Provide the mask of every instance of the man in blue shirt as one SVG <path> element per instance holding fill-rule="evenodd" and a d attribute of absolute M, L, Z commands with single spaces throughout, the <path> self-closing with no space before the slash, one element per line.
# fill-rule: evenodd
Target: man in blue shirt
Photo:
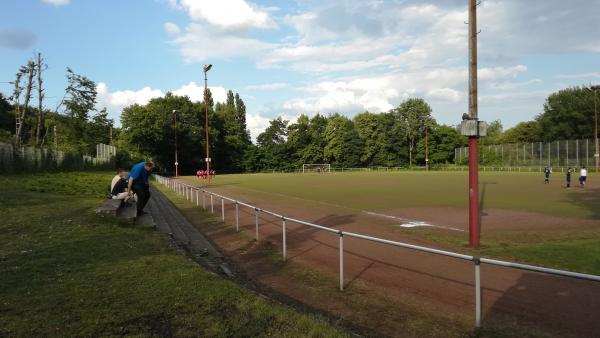
<path fill-rule="evenodd" d="M 135 164 L 130 171 L 128 185 L 129 191 L 135 193 L 137 196 L 137 215 L 139 216 L 143 214 L 143 210 L 148 201 L 150 197 L 149 186 L 148 178 L 151 171 L 153 170 L 154 166 L 153 162 L 149 161 L 146 161 Z"/>

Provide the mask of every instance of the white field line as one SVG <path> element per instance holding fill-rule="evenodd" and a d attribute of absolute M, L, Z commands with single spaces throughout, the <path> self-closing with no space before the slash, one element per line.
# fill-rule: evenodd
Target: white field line
<path fill-rule="evenodd" d="M 361 212 L 370 215 L 370 216 L 381 217 L 389 219 L 393 219 L 402 222 L 398 225 L 403 228 L 426 227 L 432 227 L 456 231 L 464 232 L 465 230 L 448 226 L 438 225 L 431 224 L 423 221 L 412 220 L 394 216 L 382 214 L 365 210 L 341 205 L 333 203 L 326 202 L 303 198 L 295 196 L 280 193 L 272 192 L 268 192 L 261 190 L 238 186 L 234 188 L 236 189 L 245 190 L 260 193 L 266 195 L 272 195 L 314 203 L 339 208 L 351 210 Z"/>

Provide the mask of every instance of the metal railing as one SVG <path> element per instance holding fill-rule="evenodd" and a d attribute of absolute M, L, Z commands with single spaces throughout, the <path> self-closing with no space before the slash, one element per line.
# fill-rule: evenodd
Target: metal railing
<path fill-rule="evenodd" d="M 206 200 L 206 195 L 210 195 L 210 212 L 214 213 L 214 197 L 221 198 L 221 220 L 225 221 L 224 204 L 226 200 L 235 204 L 235 221 L 236 231 L 239 231 L 239 206 L 243 206 L 254 210 L 255 216 L 255 240 L 259 242 L 259 214 L 264 213 L 282 220 L 282 255 L 284 262 L 287 256 L 286 229 L 286 222 L 291 222 L 335 234 L 339 237 L 339 290 L 344 291 L 344 248 L 343 240 L 345 236 L 408 249 L 433 254 L 449 257 L 465 261 L 472 261 L 474 265 L 475 317 L 475 326 L 480 328 L 482 315 L 481 272 L 480 265 L 485 264 L 559 276 L 567 277 L 591 281 L 600 282 L 600 276 L 542 267 L 474 256 L 426 247 L 345 231 L 339 230 L 289 217 L 264 209 L 212 192 L 170 178 L 154 175 L 157 181 L 194 203 L 194 193 L 197 207 L 199 204 L 199 194 L 202 193 L 203 208 L 207 211 Z"/>

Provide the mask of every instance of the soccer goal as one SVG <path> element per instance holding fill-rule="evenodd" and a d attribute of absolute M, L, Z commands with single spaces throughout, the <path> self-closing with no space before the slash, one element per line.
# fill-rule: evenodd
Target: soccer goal
<path fill-rule="evenodd" d="M 329 173 L 331 168 L 330 164 L 303 164 L 302 167 L 302 172 L 304 173 L 308 173 L 313 172 L 322 173 L 326 172 Z"/>

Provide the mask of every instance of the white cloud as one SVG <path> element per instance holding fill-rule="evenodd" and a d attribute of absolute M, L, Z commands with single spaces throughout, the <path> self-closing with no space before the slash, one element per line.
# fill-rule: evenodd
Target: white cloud
<path fill-rule="evenodd" d="M 55 6 L 59 6 L 68 5 L 70 2 L 70 0 L 41 0 L 45 3 L 50 4 Z"/>
<path fill-rule="evenodd" d="M 193 20 L 203 20 L 212 25 L 227 29 L 264 28 L 272 28 L 277 27 L 275 23 L 270 17 L 268 12 L 250 4 L 243 0 L 181 0 L 180 4 L 188 13 Z"/>
<path fill-rule="evenodd" d="M 247 127 L 250 132 L 251 138 L 256 141 L 257 136 L 265 130 L 269 125 L 269 119 L 260 115 L 259 113 L 246 113 L 246 119 Z"/>
<path fill-rule="evenodd" d="M 145 105 L 152 99 L 164 96 L 165 94 L 162 90 L 149 87 L 145 87 L 139 90 L 126 90 L 110 92 L 107 83 L 99 82 L 97 88 L 98 108 L 106 107 L 109 113 L 109 116 L 115 120 L 117 124 L 120 124 L 120 114 L 123 108 L 134 104 Z M 195 82 L 191 82 L 171 92 L 175 95 L 182 96 L 188 96 L 192 101 L 197 102 L 203 101 L 203 97 L 204 87 L 198 86 Z M 210 87 L 214 102 L 225 102 L 227 91 L 221 86 L 214 87 Z"/>
<path fill-rule="evenodd" d="M 204 94 L 204 87 L 198 85 L 192 81 L 176 90 L 172 92 L 174 95 L 181 96 L 185 96 L 189 97 L 191 101 L 200 102 L 204 100 L 203 96 Z M 219 86 L 215 87 L 209 86 L 214 102 L 225 102 L 227 98 L 227 90 L 224 88 Z"/>
<path fill-rule="evenodd" d="M 164 24 L 163 27 L 167 33 L 167 34 L 172 35 L 178 35 L 181 31 L 178 25 L 175 24 L 170 22 L 168 22 Z"/>
<path fill-rule="evenodd" d="M 262 42 L 258 40 L 249 38 L 241 37 L 225 32 L 214 29 L 206 25 L 192 23 L 186 28 L 186 32 L 171 42 L 180 47 L 180 53 L 187 62 L 202 62 L 211 58 L 226 58 L 238 56 L 242 53 L 247 56 L 258 56 L 267 50 L 275 47 L 274 44 Z"/>
<path fill-rule="evenodd" d="M 282 83 L 278 82 L 280 83 L 270 83 L 246 86 L 247 91 L 248 90 L 274 90 L 286 88 L 288 87 L 288 83 Z"/>
<path fill-rule="evenodd" d="M 504 82 L 492 83 L 490 84 L 490 88 L 494 89 L 503 90 L 509 90 L 526 87 L 536 84 L 541 84 L 544 82 L 540 79 L 533 79 L 533 80 L 522 82 Z"/>

